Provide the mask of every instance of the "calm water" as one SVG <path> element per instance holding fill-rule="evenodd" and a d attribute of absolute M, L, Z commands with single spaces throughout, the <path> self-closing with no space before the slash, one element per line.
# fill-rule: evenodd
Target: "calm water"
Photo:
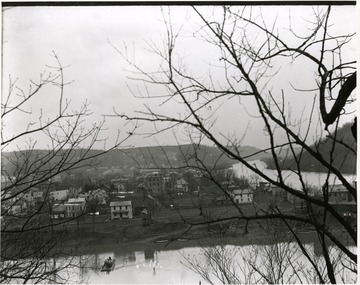
<path fill-rule="evenodd" d="M 88 269 L 72 269 L 71 282 L 67 283 L 114 284 L 200 284 L 209 284 L 196 273 L 185 266 L 187 257 L 190 261 L 195 259 L 201 263 L 206 264 L 204 256 L 201 247 L 187 247 L 176 250 L 155 250 L 148 244 L 144 250 L 131 251 L 124 247 L 107 251 L 102 251 L 88 257 L 90 261 L 87 263 Z M 260 257 L 265 249 L 269 252 L 269 245 L 248 245 L 244 246 L 226 245 L 223 249 L 227 256 L 232 255 L 238 267 L 237 272 L 238 276 L 243 276 L 242 270 L 246 267 L 242 256 L 251 256 L 250 252 L 257 252 L 258 256 L 253 256 L 255 264 L 264 264 Z M 116 269 L 108 274 L 99 270 L 105 259 L 110 256 L 116 259 Z M 293 260 L 293 265 L 298 264 L 309 264 L 303 255 L 299 254 L 299 250 L 294 243 L 287 250 L 294 251 Z M 348 272 L 341 272 L 344 277 L 344 281 L 339 280 L 339 283 L 354 283 L 355 274 Z M 310 251 L 320 259 L 322 258 L 312 244 L 306 244 Z M 350 247 L 354 252 L 356 247 Z M 291 267 L 286 272 L 292 272 Z M 284 243 L 279 245 L 285 245 Z"/>
<path fill-rule="evenodd" d="M 326 173 L 310 172 L 303 172 L 303 179 L 310 185 L 317 187 L 323 185 L 326 179 L 327 175 Z M 295 187 L 299 190 L 301 187 L 301 183 L 297 175 L 291 171 L 283 170 L 282 173 L 286 183 Z M 266 168 L 266 164 L 259 160 L 255 160 L 250 162 L 251 164 L 256 165 L 259 170 L 270 177 L 276 181 L 277 179 L 277 175 L 276 171 Z M 233 170 L 240 176 L 251 177 L 254 173 L 250 170 L 245 167 L 240 163 L 233 165 Z M 329 180 L 330 184 L 337 184 L 341 183 L 336 177 L 336 176 L 332 174 Z M 351 183 L 356 179 L 356 175 L 344 175 L 346 180 Z"/>
<path fill-rule="evenodd" d="M 182 264 L 185 260 L 180 253 L 196 252 L 200 253 L 200 248 L 188 248 L 183 250 L 155 251 L 150 249 L 128 253 L 121 253 L 120 251 L 104 252 L 97 255 L 98 265 L 92 264 L 95 268 L 99 268 L 107 257 L 111 256 L 116 259 L 116 263 L 115 270 L 109 273 L 101 272 L 97 269 L 92 269 L 82 272 L 82 277 L 90 283 L 95 284 L 199 284 L 200 281 L 205 284 L 201 277 Z"/>

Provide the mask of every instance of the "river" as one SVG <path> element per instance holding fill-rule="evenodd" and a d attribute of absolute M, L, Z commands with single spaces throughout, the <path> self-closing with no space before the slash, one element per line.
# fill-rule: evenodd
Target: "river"
<path fill-rule="evenodd" d="M 306 184 L 316 187 L 322 186 L 326 180 L 327 176 L 327 173 L 312 172 L 303 172 L 302 175 L 303 179 L 308 183 Z M 301 183 L 298 176 L 294 172 L 287 170 L 283 170 L 282 174 L 287 185 L 294 187 L 297 189 L 301 189 Z M 271 169 L 267 169 L 265 163 L 259 160 L 249 161 L 250 164 L 254 165 L 263 173 L 269 177 L 276 181 L 277 179 L 277 175 L 276 171 Z M 251 179 L 255 173 L 250 170 L 242 165 L 241 162 L 233 165 L 233 169 L 235 173 L 239 176 L 243 176 L 247 177 Z M 334 174 L 330 174 L 329 181 L 330 185 L 342 183 L 338 179 Z M 347 175 L 343 175 L 346 180 L 350 183 L 357 179 L 355 174 L 349 174 Z"/>
<path fill-rule="evenodd" d="M 149 249 L 126 252 L 119 250 L 98 253 L 95 258 L 96 262 L 91 265 L 97 268 L 101 267 L 106 257 L 110 256 L 116 260 L 115 270 L 108 274 L 97 269 L 83 270 L 81 276 L 90 283 L 95 284 L 199 284 L 199 280 L 205 284 L 200 276 L 182 264 L 185 260 L 181 253 L 186 254 L 190 252 L 193 253 L 200 252 L 200 248 L 187 248 L 180 250 L 155 250 Z"/>
<path fill-rule="evenodd" d="M 207 269 L 213 272 L 213 268 L 209 267 L 204 256 L 202 247 L 198 246 L 167 250 L 166 248 L 152 249 L 150 244 L 139 246 L 139 250 L 133 250 L 124 246 L 105 251 L 101 250 L 93 254 L 87 256 L 88 260 L 86 264 L 86 268 L 78 269 L 71 269 L 71 276 L 68 284 L 72 283 L 107 284 L 205 284 L 209 284 L 205 279 L 183 264 L 188 264 L 187 259 L 191 261 L 196 259 L 198 264 L 204 264 Z M 245 276 L 249 277 L 249 271 L 245 272 L 247 267 L 243 257 L 251 259 L 253 263 L 264 266 L 264 260 L 260 257 L 266 252 L 270 252 L 271 245 L 227 245 L 223 247 L 216 246 L 222 250 L 220 252 L 229 257 L 231 255 L 236 262 L 234 267 L 237 274 L 245 283 Z M 292 266 L 306 266 L 303 268 L 308 268 L 309 263 L 300 252 L 296 244 L 292 243 L 279 243 L 275 250 L 279 253 L 291 256 Z M 110 257 L 116 260 L 116 265 L 114 270 L 109 273 L 101 272 L 100 269 L 105 259 Z M 339 279 L 339 283 L 354 283 L 356 275 L 348 271 L 339 273 L 344 277 L 344 280 Z M 312 254 L 316 255 L 319 260 L 323 258 L 320 255 L 321 249 L 316 250 L 315 244 L 306 244 Z M 286 274 L 288 279 L 293 271 L 291 267 L 286 268 L 286 262 L 283 263 Z M 309 278 L 309 271 L 304 271 L 303 278 Z M 213 276 L 213 279 L 218 285 L 219 281 Z M 355 246 L 350 246 L 352 251 L 356 250 Z M 304 283 L 316 283 L 310 280 Z M 293 255 L 288 254 L 289 251 L 293 251 Z M 299 270 L 298 274 L 302 277 L 302 273 Z M 216 258 L 222 258 L 220 253 Z M 159 245 L 154 246 L 159 248 Z"/>

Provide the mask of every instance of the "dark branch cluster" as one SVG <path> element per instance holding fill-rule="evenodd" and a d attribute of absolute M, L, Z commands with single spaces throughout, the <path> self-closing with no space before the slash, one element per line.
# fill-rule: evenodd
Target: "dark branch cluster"
<path fill-rule="evenodd" d="M 119 115 L 127 120 L 137 122 L 155 124 L 157 130 L 154 135 L 182 126 L 194 146 L 199 145 L 204 141 L 210 142 L 220 150 L 222 154 L 243 165 L 262 179 L 303 203 L 305 211 L 301 214 L 284 212 L 275 205 L 266 209 L 255 208 L 255 214 L 245 214 L 239 205 L 233 203 L 239 212 L 236 216 L 208 219 L 199 223 L 184 219 L 189 225 L 189 230 L 196 226 L 228 220 L 244 220 L 246 224 L 262 220 L 277 220 L 286 225 L 314 270 L 319 282 L 337 282 L 334 258 L 329 251 L 329 246 L 333 245 L 355 265 L 357 261 L 357 255 L 350 250 L 343 241 L 344 235 L 355 244 L 357 243 L 357 230 L 329 199 L 333 186 L 330 176 L 335 176 L 355 203 L 357 199 L 357 193 L 353 183 L 347 180 L 334 161 L 340 159 L 344 162 L 349 155 L 356 155 L 355 144 L 349 145 L 338 138 L 339 119 L 344 115 L 346 106 L 354 102 L 353 93 L 356 86 L 355 61 L 344 61 L 344 51 L 354 35 L 350 34 L 333 35 L 330 22 L 332 12 L 331 7 L 322 12 L 315 11 L 314 21 L 309 23 L 307 35 L 301 35 L 295 31 L 290 19 L 287 34 L 293 36 L 293 41 L 279 32 L 276 21 L 269 24 L 264 18 L 262 12 L 255 12 L 253 8 L 224 7 L 220 9 L 215 9 L 213 14 L 207 15 L 201 11 L 201 7 L 193 7 L 193 11 L 203 22 L 192 36 L 218 49 L 224 80 L 215 80 L 211 75 L 200 77 L 194 76 L 176 53 L 181 31 L 175 32 L 171 21 L 167 21 L 167 36 L 164 50 L 153 46 L 153 51 L 161 61 L 160 69 L 154 72 L 145 71 L 130 58 L 127 53 L 116 49 L 134 70 L 132 77 L 147 85 L 163 86 L 164 95 L 155 94 L 154 98 L 162 98 L 163 112 L 147 104 L 145 112 L 139 112 L 137 116 Z M 224 100 L 243 97 L 252 98 L 258 113 L 252 116 L 261 119 L 268 141 L 268 147 L 261 151 L 269 153 L 276 173 L 275 179 L 260 170 L 238 151 L 241 140 L 233 136 L 224 136 L 213 128 L 216 121 L 215 110 L 210 116 L 206 116 L 209 106 L 216 106 L 217 115 Z M 280 69 L 278 65 L 284 62 L 291 63 L 304 62 L 314 69 L 310 71 L 315 76 L 312 90 L 295 88 L 295 92 L 302 92 L 307 95 L 316 93 L 311 110 L 306 116 L 293 123 L 286 107 L 287 95 L 283 89 L 279 95 L 271 90 L 276 83 L 275 78 Z M 325 270 L 321 270 L 302 242 L 300 236 L 293 226 L 294 221 L 303 224 L 315 231 L 322 246 L 322 251 L 325 261 Z M 309 190 L 302 167 L 305 156 L 309 156 L 325 169 L 327 178 L 318 195 L 313 195 Z M 309 143 L 312 130 L 319 120 L 323 121 L 331 145 L 326 156 L 321 150 L 321 142 Z M 196 168 L 202 171 L 228 196 L 227 189 L 223 187 L 213 174 L 214 167 L 210 167 L 204 164 L 201 157 L 197 157 L 195 148 Z M 165 112 L 166 104 L 171 101 L 179 102 L 183 112 L 177 116 Z M 295 187 L 286 183 L 286 175 L 284 170 L 293 172 L 300 183 L 301 187 Z M 286 145 L 288 150 L 287 154 L 292 160 L 291 168 L 286 167 L 278 151 Z M 348 150 L 347 154 L 340 158 L 336 155 L 339 145 L 345 145 Z M 280 141 L 277 135 L 281 131 L 286 140 Z M 334 132 L 327 131 L 330 124 L 335 124 Z M 329 113 L 326 108 L 326 104 L 333 104 Z M 147 92 L 145 98 L 151 98 L 152 94 Z M 300 128 L 306 131 L 300 133 Z"/>

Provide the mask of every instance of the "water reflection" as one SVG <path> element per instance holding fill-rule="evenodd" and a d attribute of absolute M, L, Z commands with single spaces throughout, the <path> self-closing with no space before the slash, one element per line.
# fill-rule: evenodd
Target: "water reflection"
<path fill-rule="evenodd" d="M 201 264 L 207 265 L 207 261 L 204 252 L 205 247 L 186 247 L 175 250 L 167 250 L 163 248 L 156 247 L 150 244 L 141 244 L 141 245 L 114 247 L 113 250 L 94 249 L 94 254 L 90 254 L 85 256 L 75 256 L 70 258 L 72 263 L 77 266 L 61 272 L 62 276 L 54 276 L 54 282 L 62 282 L 66 280 L 66 284 L 170 284 L 209 284 L 199 275 L 183 264 L 188 264 L 187 260 L 194 259 Z M 271 248 L 272 244 L 259 244 L 257 245 L 227 245 L 223 246 L 226 257 L 232 257 L 240 269 L 235 272 L 239 275 L 239 280 L 245 280 L 241 268 L 245 268 L 244 257 L 252 259 L 253 263 L 260 267 L 265 265 L 261 257 L 264 252 L 272 253 Z M 357 274 L 348 269 L 350 264 L 344 257 L 339 255 L 339 251 L 336 248 L 329 246 L 329 252 L 332 257 L 338 256 L 339 267 L 337 273 L 339 276 L 338 281 L 349 284 L 355 282 Z M 296 243 L 277 243 L 278 250 L 284 245 L 291 249 L 294 253 L 291 267 L 284 269 L 293 274 L 293 269 L 296 264 L 303 266 L 305 274 L 311 270 L 309 262 L 304 256 Z M 311 242 L 304 244 L 307 252 L 313 256 L 317 263 L 325 265 L 324 259 L 321 254 L 321 244 Z M 108 273 L 99 271 L 104 261 L 110 256 L 116 259 L 116 264 L 114 270 Z M 47 264 L 49 268 L 67 265 L 70 259 L 61 258 L 59 259 L 49 259 Z M 348 249 L 355 253 L 357 247 L 348 245 Z M 213 268 L 208 267 L 212 273 Z M 207 248 L 218 248 L 218 246 Z"/>
<path fill-rule="evenodd" d="M 120 249 L 115 250 L 112 252 L 105 252 L 97 253 L 89 257 L 89 264 L 79 272 L 82 279 L 86 279 L 91 284 L 175 284 L 198 284 L 202 280 L 198 275 L 182 264 L 184 259 L 178 250 L 162 251 L 147 248 L 143 250 L 138 250 L 131 252 L 125 252 Z M 116 265 L 113 271 L 108 274 L 104 272 L 100 272 L 100 268 L 105 260 L 109 255 L 116 259 Z"/>
<path fill-rule="evenodd" d="M 116 249 L 112 252 L 103 252 L 93 255 L 91 266 L 81 270 L 80 277 L 92 284 L 199 284 L 200 281 L 203 285 L 208 283 L 186 266 L 186 258 L 195 258 L 200 262 L 205 262 L 201 247 L 195 247 L 183 248 L 179 250 L 160 250 L 150 249 L 148 244 L 143 250 L 130 251 L 125 249 Z M 113 256 L 116 260 L 116 264 L 115 269 L 108 274 L 99 270 L 103 262 L 108 256 Z M 233 252 L 237 251 L 242 254 L 253 249 L 254 245 L 242 246 L 226 245 Z M 315 244 L 307 244 L 306 247 L 315 255 L 321 259 L 319 246 Z M 305 265 L 310 263 L 302 255 L 298 255 L 295 260 Z M 241 267 L 242 256 L 235 256 Z M 269 245 L 258 245 L 255 247 L 269 247 Z M 349 275 L 347 280 L 351 281 L 354 276 Z M 356 251 L 355 246 L 351 249 Z"/>

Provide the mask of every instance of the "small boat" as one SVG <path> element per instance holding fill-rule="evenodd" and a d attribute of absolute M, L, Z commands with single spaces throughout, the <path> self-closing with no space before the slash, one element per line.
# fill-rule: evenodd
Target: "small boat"
<path fill-rule="evenodd" d="M 181 242 L 183 241 L 187 241 L 190 239 L 184 238 L 179 238 L 176 240 Z"/>
<path fill-rule="evenodd" d="M 101 271 L 108 271 L 108 272 L 113 270 L 115 266 L 115 259 L 110 259 L 112 260 L 107 259 L 104 263 L 105 264 L 101 267 Z"/>
<path fill-rule="evenodd" d="M 169 242 L 169 239 L 158 239 L 154 241 L 156 242 L 154 243 L 164 243 Z"/>

